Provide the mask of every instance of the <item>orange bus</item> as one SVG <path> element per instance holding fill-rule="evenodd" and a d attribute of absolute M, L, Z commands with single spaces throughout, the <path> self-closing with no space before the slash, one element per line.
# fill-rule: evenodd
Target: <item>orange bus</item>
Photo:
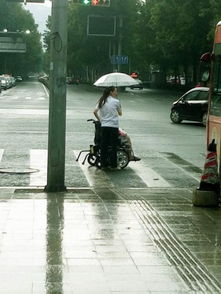
<path fill-rule="evenodd" d="M 211 62 L 209 67 L 211 67 L 210 74 L 208 69 L 206 72 L 205 70 L 202 76 L 202 80 L 206 81 L 210 75 L 209 86 L 210 89 L 209 94 L 209 98 L 207 122 L 207 145 L 212 142 L 214 138 L 217 145 L 217 155 L 219 166 L 219 175 L 221 170 L 221 21 L 216 25 L 214 41 L 213 50 L 211 57 Z"/>

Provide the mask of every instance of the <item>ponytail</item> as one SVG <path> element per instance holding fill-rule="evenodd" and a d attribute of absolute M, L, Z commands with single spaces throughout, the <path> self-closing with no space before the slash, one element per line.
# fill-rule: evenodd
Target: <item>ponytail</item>
<path fill-rule="evenodd" d="M 107 99 L 107 98 L 111 95 L 109 94 L 115 90 L 115 87 L 113 86 L 112 86 L 105 88 L 105 89 L 102 96 L 100 98 L 98 102 L 98 107 L 99 109 L 106 103 Z"/>

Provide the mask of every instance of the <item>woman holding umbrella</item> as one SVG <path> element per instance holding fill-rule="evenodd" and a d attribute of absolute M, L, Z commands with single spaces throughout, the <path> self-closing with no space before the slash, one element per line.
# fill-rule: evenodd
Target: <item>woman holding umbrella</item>
<path fill-rule="evenodd" d="M 106 168 L 108 164 L 107 162 L 108 152 L 108 146 L 111 146 L 111 153 L 110 157 L 111 161 L 111 168 L 117 168 L 117 150 L 119 131 L 119 118 L 122 114 L 121 104 L 117 97 L 117 87 L 111 86 L 104 90 L 103 94 L 99 100 L 94 111 L 95 116 L 101 123 L 101 168 Z"/>

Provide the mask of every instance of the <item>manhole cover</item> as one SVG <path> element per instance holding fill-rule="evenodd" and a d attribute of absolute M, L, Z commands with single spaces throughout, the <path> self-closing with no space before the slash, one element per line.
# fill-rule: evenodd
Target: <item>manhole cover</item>
<path fill-rule="evenodd" d="M 38 172 L 40 171 L 38 169 L 26 168 L 1 168 L 0 171 L 0 173 L 18 174 L 26 174 Z"/>

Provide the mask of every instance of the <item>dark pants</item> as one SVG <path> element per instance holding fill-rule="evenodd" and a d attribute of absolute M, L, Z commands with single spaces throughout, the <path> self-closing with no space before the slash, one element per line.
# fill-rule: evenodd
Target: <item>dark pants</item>
<path fill-rule="evenodd" d="M 118 128 L 108 127 L 101 127 L 101 167 L 107 167 L 108 163 L 107 161 L 108 155 L 108 147 L 111 147 L 110 158 L 110 163 L 111 167 L 117 167 L 117 149 L 119 133 Z"/>

